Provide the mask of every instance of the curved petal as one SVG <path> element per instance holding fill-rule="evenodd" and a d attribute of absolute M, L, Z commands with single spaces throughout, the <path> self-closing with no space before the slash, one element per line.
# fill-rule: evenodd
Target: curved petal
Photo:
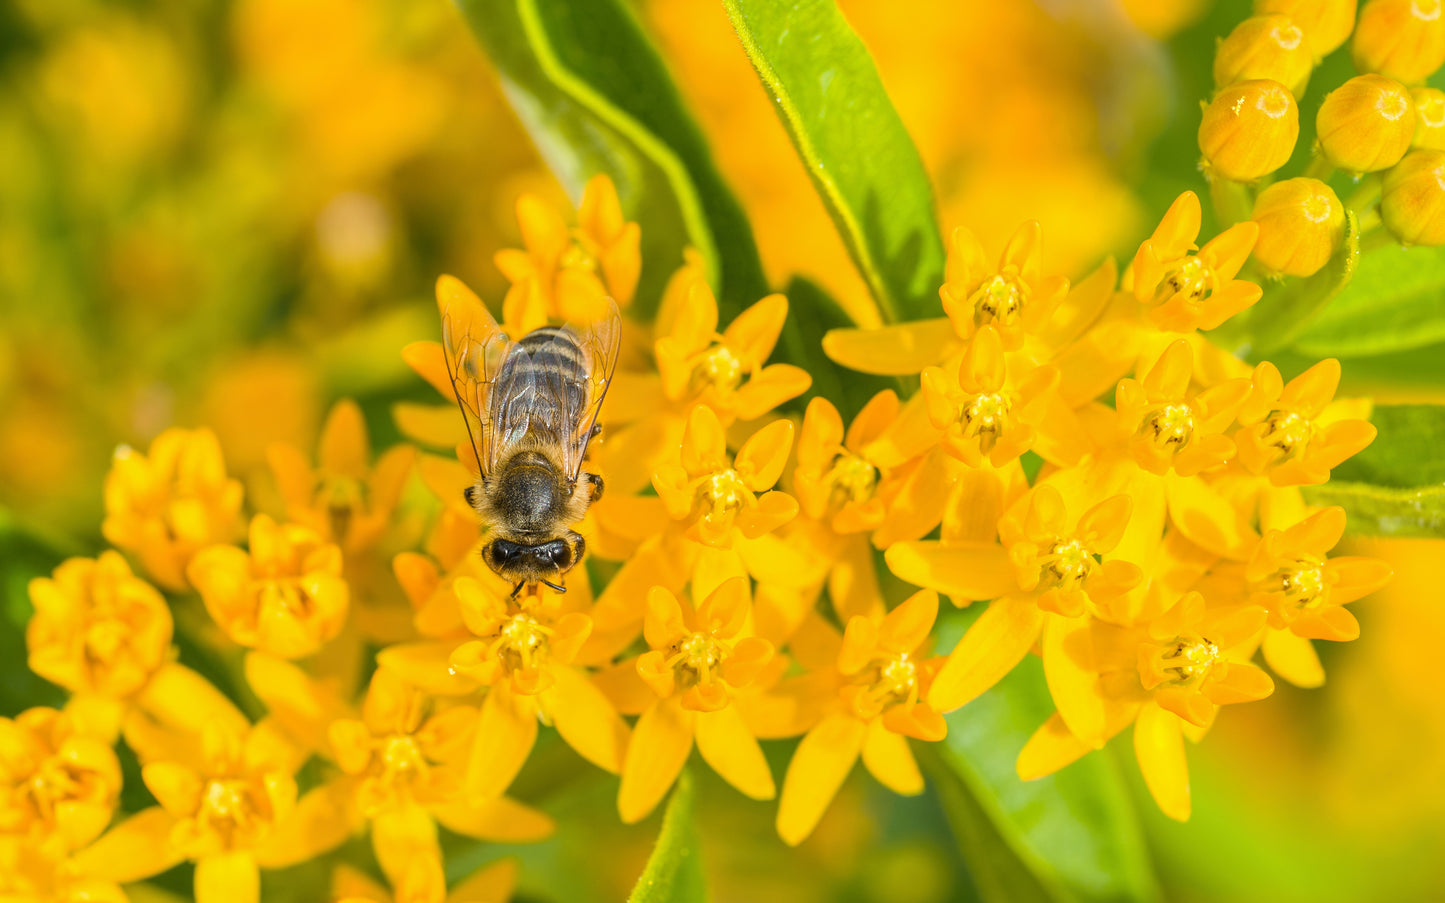
<path fill-rule="evenodd" d="M 776 822 L 778 833 L 785 843 L 795 846 L 803 841 L 814 829 L 854 765 L 861 751 L 866 731 L 866 724 L 850 715 L 839 713 L 827 717 L 805 735 L 794 754 L 785 777 Z"/>
<path fill-rule="evenodd" d="M 660 700 L 641 715 L 633 730 L 623 767 L 618 799 L 619 814 L 623 822 L 630 824 L 639 821 L 651 812 L 673 784 L 685 763 L 692 746 L 696 713 L 683 709 L 677 699 Z"/>
<path fill-rule="evenodd" d="M 446 903 L 505 903 L 512 898 L 519 868 L 516 858 L 508 858 L 487 865 L 476 871 L 456 885 L 446 898 Z"/>
<path fill-rule="evenodd" d="M 503 681 L 491 688 L 481 707 L 475 739 L 469 760 L 465 785 L 468 795 L 485 799 L 500 797 L 524 764 L 536 740 L 538 727 L 533 698 L 514 694 Z"/>
<path fill-rule="evenodd" d="M 948 318 L 937 318 L 869 329 L 832 329 L 824 335 L 822 346 L 825 354 L 836 363 L 851 370 L 878 375 L 914 375 L 928 367 L 942 362 L 959 348 L 960 343 Z"/>
<path fill-rule="evenodd" d="M 938 597 L 936 591 L 922 590 L 915 593 L 887 614 L 878 629 L 878 643 L 884 649 L 893 653 L 911 653 L 925 641 L 936 619 L 938 610 Z"/>
<path fill-rule="evenodd" d="M 238 851 L 205 856 L 197 862 L 194 877 L 194 890 L 196 903 L 260 903 L 260 877 L 256 861 L 250 853 Z"/>
<path fill-rule="evenodd" d="M 1019 588 L 1014 568 L 1005 549 L 1000 544 L 973 542 L 945 545 L 935 541 L 898 542 L 886 549 L 885 559 L 891 571 L 902 580 L 955 597 L 970 600 L 994 599 Z"/>
<path fill-rule="evenodd" d="M 948 712 L 957 709 L 989 689 L 1018 663 L 1038 639 L 1045 615 L 1028 597 L 1005 597 L 992 603 L 969 629 L 949 656 L 930 688 L 927 701 L 938 712 Z"/>
<path fill-rule="evenodd" d="M 297 802 L 290 815 L 279 824 L 255 852 L 256 862 L 268 868 L 284 868 L 321 855 L 341 845 L 358 825 L 358 813 L 354 804 L 356 784 L 350 779 L 341 777 L 307 791 Z"/>
<path fill-rule="evenodd" d="M 170 844 L 170 836 L 176 820 L 161 807 L 156 806 L 144 810 L 118 824 L 92 844 L 71 858 L 78 871 L 88 876 L 123 883 L 140 881 L 170 869 L 185 858 Z"/>
<path fill-rule="evenodd" d="M 551 669 L 555 679 L 553 685 L 541 694 L 544 709 L 565 741 L 582 756 L 604 770 L 615 773 L 621 770 L 629 735 L 628 728 L 605 695 L 578 670 L 570 667 L 554 665 Z"/>
<path fill-rule="evenodd" d="M 1069 618 L 1050 614 L 1045 619 L 1042 636 L 1042 651 L 1045 674 L 1050 693 L 1061 716 L 1075 737 L 1092 748 L 1101 748 L 1105 741 L 1105 707 L 1099 686 L 1097 668 L 1094 658 L 1093 636 L 1089 617 Z"/>
<path fill-rule="evenodd" d="M 491 800 L 469 801 L 455 799 L 446 803 L 429 807 L 432 815 L 449 830 L 475 839 L 496 843 L 529 843 L 544 840 L 555 831 L 555 823 L 552 818 L 540 811 L 508 797 L 499 797 Z"/>
<path fill-rule="evenodd" d="M 865 767 L 882 784 L 899 795 L 910 796 L 921 794 L 924 788 L 923 779 L 905 737 L 886 728 L 881 719 L 876 719 L 868 726 L 862 749 L 862 757 Z"/>
<path fill-rule="evenodd" d="M 1141 708 L 1135 725 L 1134 740 L 1135 753 L 1147 786 L 1162 811 L 1169 817 L 1182 821 L 1189 819 L 1191 805 L 1189 782 L 1182 730 L 1182 721 L 1178 716 L 1151 702 Z"/>
<path fill-rule="evenodd" d="M 391 671 L 406 682 L 432 694 L 454 696 L 473 692 L 477 687 L 476 681 L 451 671 L 450 664 L 451 654 L 459 645 L 456 641 L 420 642 L 395 644 L 377 653 L 377 665 Z"/>
<path fill-rule="evenodd" d="M 774 421 L 756 432 L 742 446 L 735 457 L 735 467 L 746 485 L 754 492 L 763 492 L 771 488 L 781 475 L 793 443 L 793 424 L 785 418 Z"/>
<path fill-rule="evenodd" d="M 415 861 L 439 858 L 441 853 L 434 820 L 426 810 L 415 804 L 382 811 L 372 821 L 371 834 L 372 846 L 382 870 L 392 887 L 400 887 L 405 883 Z"/>
<path fill-rule="evenodd" d="M 773 778 L 758 742 L 749 730 L 736 705 L 729 705 L 713 712 L 699 712 L 696 716 L 695 738 L 698 750 L 706 762 L 725 780 L 745 795 L 753 799 L 766 800 L 774 798 L 776 790 Z"/>
<path fill-rule="evenodd" d="M 1265 660 L 1273 671 L 1284 680 L 1298 687 L 1311 688 L 1322 686 L 1325 681 L 1325 674 L 1311 641 L 1286 630 L 1268 630 L 1263 640 L 1262 649 Z"/>
<path fill-rule="evenodd" d="M 1031 736 L 1020 753 L 1016 763 L 1016 771 L 1021 780 L 1028 781 L 1047 776 L 1079 759 L 1094 748 L 1084 743 L 1069 730 L 1060 714 L 1056 712 Z"/>

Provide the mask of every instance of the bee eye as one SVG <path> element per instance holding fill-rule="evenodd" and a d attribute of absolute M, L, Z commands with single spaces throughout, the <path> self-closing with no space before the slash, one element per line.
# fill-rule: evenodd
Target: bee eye
<path fill-rule="evenodd" d="M 474 485 L 469 485 L 464 490 L 464 497 L 469 506 L 475 507 L 477 500 L 477 487 Z"/>
<path fill-rule="evenodd" d="M 522 552 L 524 547 L 516 543 L 503 539 L 497 539 L 487 545 L 483 551 L 484 557 L 490 565 L 495 566 L 504 565 L 514 561 Z"/>

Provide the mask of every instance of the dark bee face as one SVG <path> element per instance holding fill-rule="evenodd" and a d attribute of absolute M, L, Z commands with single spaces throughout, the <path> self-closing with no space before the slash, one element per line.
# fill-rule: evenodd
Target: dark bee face
<path fill-rule="evenodd" d="M 484 559 L 493 570 L 502 575 L 524 579 L 528 577 L 538 578 L 543 576 L 564 573 L 574 564 L 574 553 L 572 548 L 565 540 L 560 538 L 534 545 L 523 544 L 500 538 L 487 544 L 482 550 Z"/>

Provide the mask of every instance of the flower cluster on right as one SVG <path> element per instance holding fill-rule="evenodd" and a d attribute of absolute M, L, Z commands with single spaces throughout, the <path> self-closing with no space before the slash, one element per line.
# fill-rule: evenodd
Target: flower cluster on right
<path fill-rule="evenodd" d="M 1391 236 L 1405 245 L 1437 246 L 1445 243 L 1445 93 L 1424 83 L 1445 61 L 1445 5 L 1437 0 L 1371 0 L 1357 10 L 1356 0 L 1255 0 L 1255 15 L 1241 22 L 1218 46 L 1214 68 L 1216 95 L 1205 106 L 1198 134 L 1204 171 L 1214 187 L 1237 185 L 1253 198 L 1252 220 L 1260 229 L 1253 259 L 1272 275 L 1309 276 L 1320 270 L 1345 240 L 1346 209 L 1357 214 L 1362 234 L 1382 224 Z M 1327 93 L 1315 116 L 1317 142 L 1301 177 L 1262 184 L 1290 161 L 1299 136 L 1300 103 L 1315 66 L 1347 42 L 1357 75 Z M 1326 181 L 1337 171 L 1354 176 L 1354 190 L 1344 204 Z"/>

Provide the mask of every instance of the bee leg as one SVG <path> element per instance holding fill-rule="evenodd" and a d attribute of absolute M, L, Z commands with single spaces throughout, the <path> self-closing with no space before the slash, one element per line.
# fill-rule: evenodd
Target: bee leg
<path fill-rule="evenodd" d="M 517 583 L 511 594 L 511 598 L 516 599 L 526 584 L 525 581 Z"/>
<path fill-rule="evenodd" d="M 559 593 L 565 593 L 566 589 L 565 585 L 562 585 L 546 580 L 539 581 Z"/>
<path fill-rule="evenodd" d="M 604 483 L 603 478 L 599 475 L 585 472 L 584 476 L 590 486 L 589 495 L 589 504 L 598 501 L 602 496 L 604 488 Z"/>

